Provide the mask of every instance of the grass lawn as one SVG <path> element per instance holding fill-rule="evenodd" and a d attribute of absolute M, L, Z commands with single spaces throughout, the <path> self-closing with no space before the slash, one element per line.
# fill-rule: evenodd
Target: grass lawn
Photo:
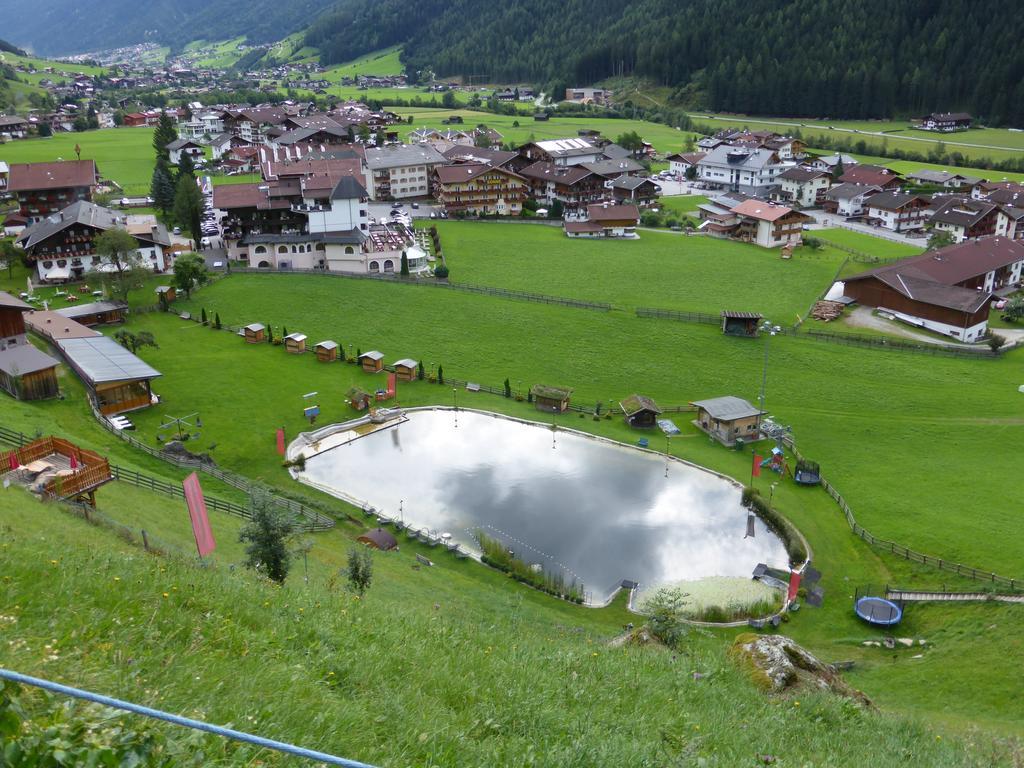
<path fill-rule="evenodd" d="M 400 552 L 374 555 L 373 586 L 362 601 L 341 589 L 337 575 L 349 538 L 314 542 L 307 584 L 298 563 L 283 589 L 217 563 L 199 570 L 192 557 L 149 558 L 108 533 L 10 490 L 0 493 L 0 512 L 7 527 L 0 562 L 5 578 L 5 665 L 130 700 L 378 765 L 523 765 L 568 767 L 616 764 L 680 765 L 699 757 L 708 765 L 744 765 L 757 753 L 783 760 L 878 768 L 905 765 L 905 754 L 937 768 L 974 765 L 988 757 L 989 738 L 971 736 L 972 751 L 960 735 L 854 707 L 836 698 L 808 692 L 796 701 L 767 698 L 726 658 L 721 640 L 691 633 L 678 656 L 656 648 L 608 648 L 605 642 L 621 628 L 620 616 L 559 605 L 478 566 L 436 556 L 437 566 L 412 571 L 416 547 L 403 542 Z M 232 754 L 231 764 L 286 764 L 272 755 Z M 988 765 L 1010 765 L 1010 754 L 993 752 Z M 207 757 L 223 759 L 221 744 L 203 744 Z M 266 696 L 267 691 L 286 691 L 287 697 Z"/>
<path fill-rule="evenodd" d="M 845 256 L 835 250 L 813 251 L 802 249 L 793 260 L 781 261 L 777 251 L 707 237 L 686 237 L 675 233 L 643 231 L 635 242 L 568 239 L 560 227 L 526 224 L 446 222 L 437 223 L 446 261 L 456 282 L 541 292 L 551 295 L 608 302 L 629 315 L 639 306 L 678 309 L 716 314 L 723 309 L 759 311 L 781 323 L 792 324 L 830 284 Z"/>
<path fill-rule="evenodd" d="M 0 158 L 9 163 L 47 162 L 61 160 L 73 160 L 76 156 L 74 148 L 77 144 L 81 149 L 81 159 L 94 159 L 102 177 L 117 182 L 128 196 L 148 195 L 154 163 L 154 154 L 152 146 L 153 128 L 117 128 L 75 133 L 60 133 L 48 138 L 37 138 L 15 141 L 0 147 Z"/>
<path fill-rule="evenodd" d="M 872 236 L 861 232 L 839 228 L 817 230 L 810 234 L 819 239 L 846 247 L 884 259 L 895 259 L 913 256 L 921 253 L 924 248 Z M 871 265 L 857 265 L 861 271 L 868 269 Z"/>
<path fill-rule="evenodd" d="M 688 195 L 663 196 L 658 199 L 658 207 L 664 211 L 678 214 L 695 215 L 697 211 L 698 206 L 708 201 L 708 197 L 696 194 Z"/>
<path fill-rule="evenodd" d="M 210 178 L 214 186 L 230 185 L 235 184 L 248 184 L 261 182 L 262 178 L 257 172 L 250 174 L 242 174 L 230 176 L 221 174 L 211 175 Z"/>

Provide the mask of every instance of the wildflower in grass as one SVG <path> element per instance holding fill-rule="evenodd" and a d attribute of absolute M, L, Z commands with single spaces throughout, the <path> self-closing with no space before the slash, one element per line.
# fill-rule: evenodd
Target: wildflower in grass
<path fill-rule="evenodd" d="M 50 559 L 50 564 L 56 566 L 58 563 L 58 561 L 54 559 L 52 559 L 51 561 Z"/>
<path fill-rule="evenodd" d="M 165 592 L 163 593 L 162 594 L 163 598 L 167 598 L 169 597 L 169 593 Z"/>
<path fill-rule="evenodd" d="M 115 582 L 119 582 L 121 580 L 120 577 L 116 576 L 112 578 Z"/>

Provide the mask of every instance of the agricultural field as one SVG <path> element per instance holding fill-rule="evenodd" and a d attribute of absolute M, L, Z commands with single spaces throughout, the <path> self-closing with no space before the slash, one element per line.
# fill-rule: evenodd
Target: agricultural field
<path fill-rule="evenodd" d="M 343 77 L 353 78 L 359 74 L 382 75 L 395 75 L 403 73 L 403 66 L 400 61 L 401 46 L 393 47 L 370 53 L 348 63 L 330 66 L 323 74 L 323 78 L 333 83 L 340 83 Z"/>
<path fill-rule="evenodd" d="M 245 43 L 245 35 L 230 40 L 213 42 L 202 40 L 190 42 L 183 51 L 192 58 L 192 66 L 202 68 L 227 69 L 234 65 L 242 56 L 244 52 L 238 50 L 238 46 Z"/>
<path fill-rule="evenodd" d="M 826 136 L 835 139 L 864 140 L 869 152 L 886 146 L 890 150 L 900 149 L 926 154 L 941 143 L 948 152 L 958 151 L 968 160 L 986 158 L 993 160 L 1020 159 L 1024 154 L 1024 134 L 1006 129 L 980 129 L 950 134 L 940 134 L 912 129 L 909 121 L 865 121 L 819 120 L 807 118 L 781 118 L 734 115 L 711 115 L 692 113 L 692 117 L 696 123 L 716 129 L 732 126 L 748 126 L 754 130 L 774 130 L 786 134 L 798 129 L 808 145 L 813 146 L 815 138 Z"/>
<path fill-rule="evenodd" d="M 407 129 L 405 136 L 414 129 L 423 127 L 444 128 L 441 121 L 451 115 L 461 115 L 468 127 L 483 123 L 503 134 L 505 142 L 520 144 L 533 139 L 537 140 L 573 136 L 581 129 L 594 129 L 613 139 L 624 133 L 636 131 L 660 152 L 665 153 L 680 151 L 688 135 L 667 125 L 638 120 L 598 118 L 584 116 L 567 118 L 555 116 L 548 121 L 537 122 L 529 115 L 507 116 L 468 110 L 453 110 L 422 108 L 397 107 L 392 110 L 403 117 L 413 116 L 413 122 Z"/>
<path fill-rule="evenodd" d="M 77 133 L 60 133 L 48 138 L 37 138 L 14 141 L 0 146 L 0 159 L 10 163 L 44 162 L 75 159 L 75 145 L 80 146 L 82 159 L 94 159 L 103 178 L 117 182 L 127 196 L 142 196 L 148 194 L 154 162 L 154 154 L 152 144 L 153 128 L 117 128 Z"/>
<path fill-rule="evenodd" d="M 617 311 L 632 313 L 637 306 L 684 310 L 717 315 L 723 309 L 759 311 L 781 324 L 793 324 L 830 285 L 846 254 L 827 248 L 820 251 L 798 250 L 792 260 L 781 260 L 776 252 L 731 241 L 644 230 L 636 241 L 608 241 L 567 238 L 560 226 L 508 223 L 483 224 L 446 221 L 437 224 L 446 261 L 455 282 L 544 293 L 571 298 L 612 303 Z M 739 275 L 758 275 L 758 280 L 740 280 Z"/>

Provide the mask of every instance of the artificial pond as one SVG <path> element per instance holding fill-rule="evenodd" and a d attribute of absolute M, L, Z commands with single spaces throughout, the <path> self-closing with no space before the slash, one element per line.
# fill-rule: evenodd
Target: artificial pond
<path fill-rule="evenodd" d="M 342 429 L 309 445 L 296 440 L 289 455 L 301 448 L 306 460 L 296 477 L 301 481 L 417 528 L 448 534 L 465 549 L 478 552 L 477 531 L 500 540 L 524 560 L 583 583 L 589 603 L 600 604 L 626 579 L 647 587 L 718 576 L 749 576 L 759 561 L 785 569 L 789 560 L 783 543 L 757 518 L 754 537 L 745 537 L 747 512 L 741 505 L 741 490 L 735 483 L 709 471 L 647 451 L 550 426 L 464 409 L 425 409 L 406 412 L 405 418 L 373 431 Z"/>

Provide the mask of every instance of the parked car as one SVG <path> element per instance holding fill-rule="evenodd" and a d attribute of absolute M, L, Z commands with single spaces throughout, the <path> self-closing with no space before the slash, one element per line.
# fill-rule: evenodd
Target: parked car
<path fill-rule="evenodd" d="M 419 209 L 419 203 L 413 202 L 411 205 L 412 209 Z"/>
<path fill-rule="evenodd" d="M 180 235 L 181 231 L 180 227 L 176 226 L 175 226 L 171 232 L 175 235 Z"/>

